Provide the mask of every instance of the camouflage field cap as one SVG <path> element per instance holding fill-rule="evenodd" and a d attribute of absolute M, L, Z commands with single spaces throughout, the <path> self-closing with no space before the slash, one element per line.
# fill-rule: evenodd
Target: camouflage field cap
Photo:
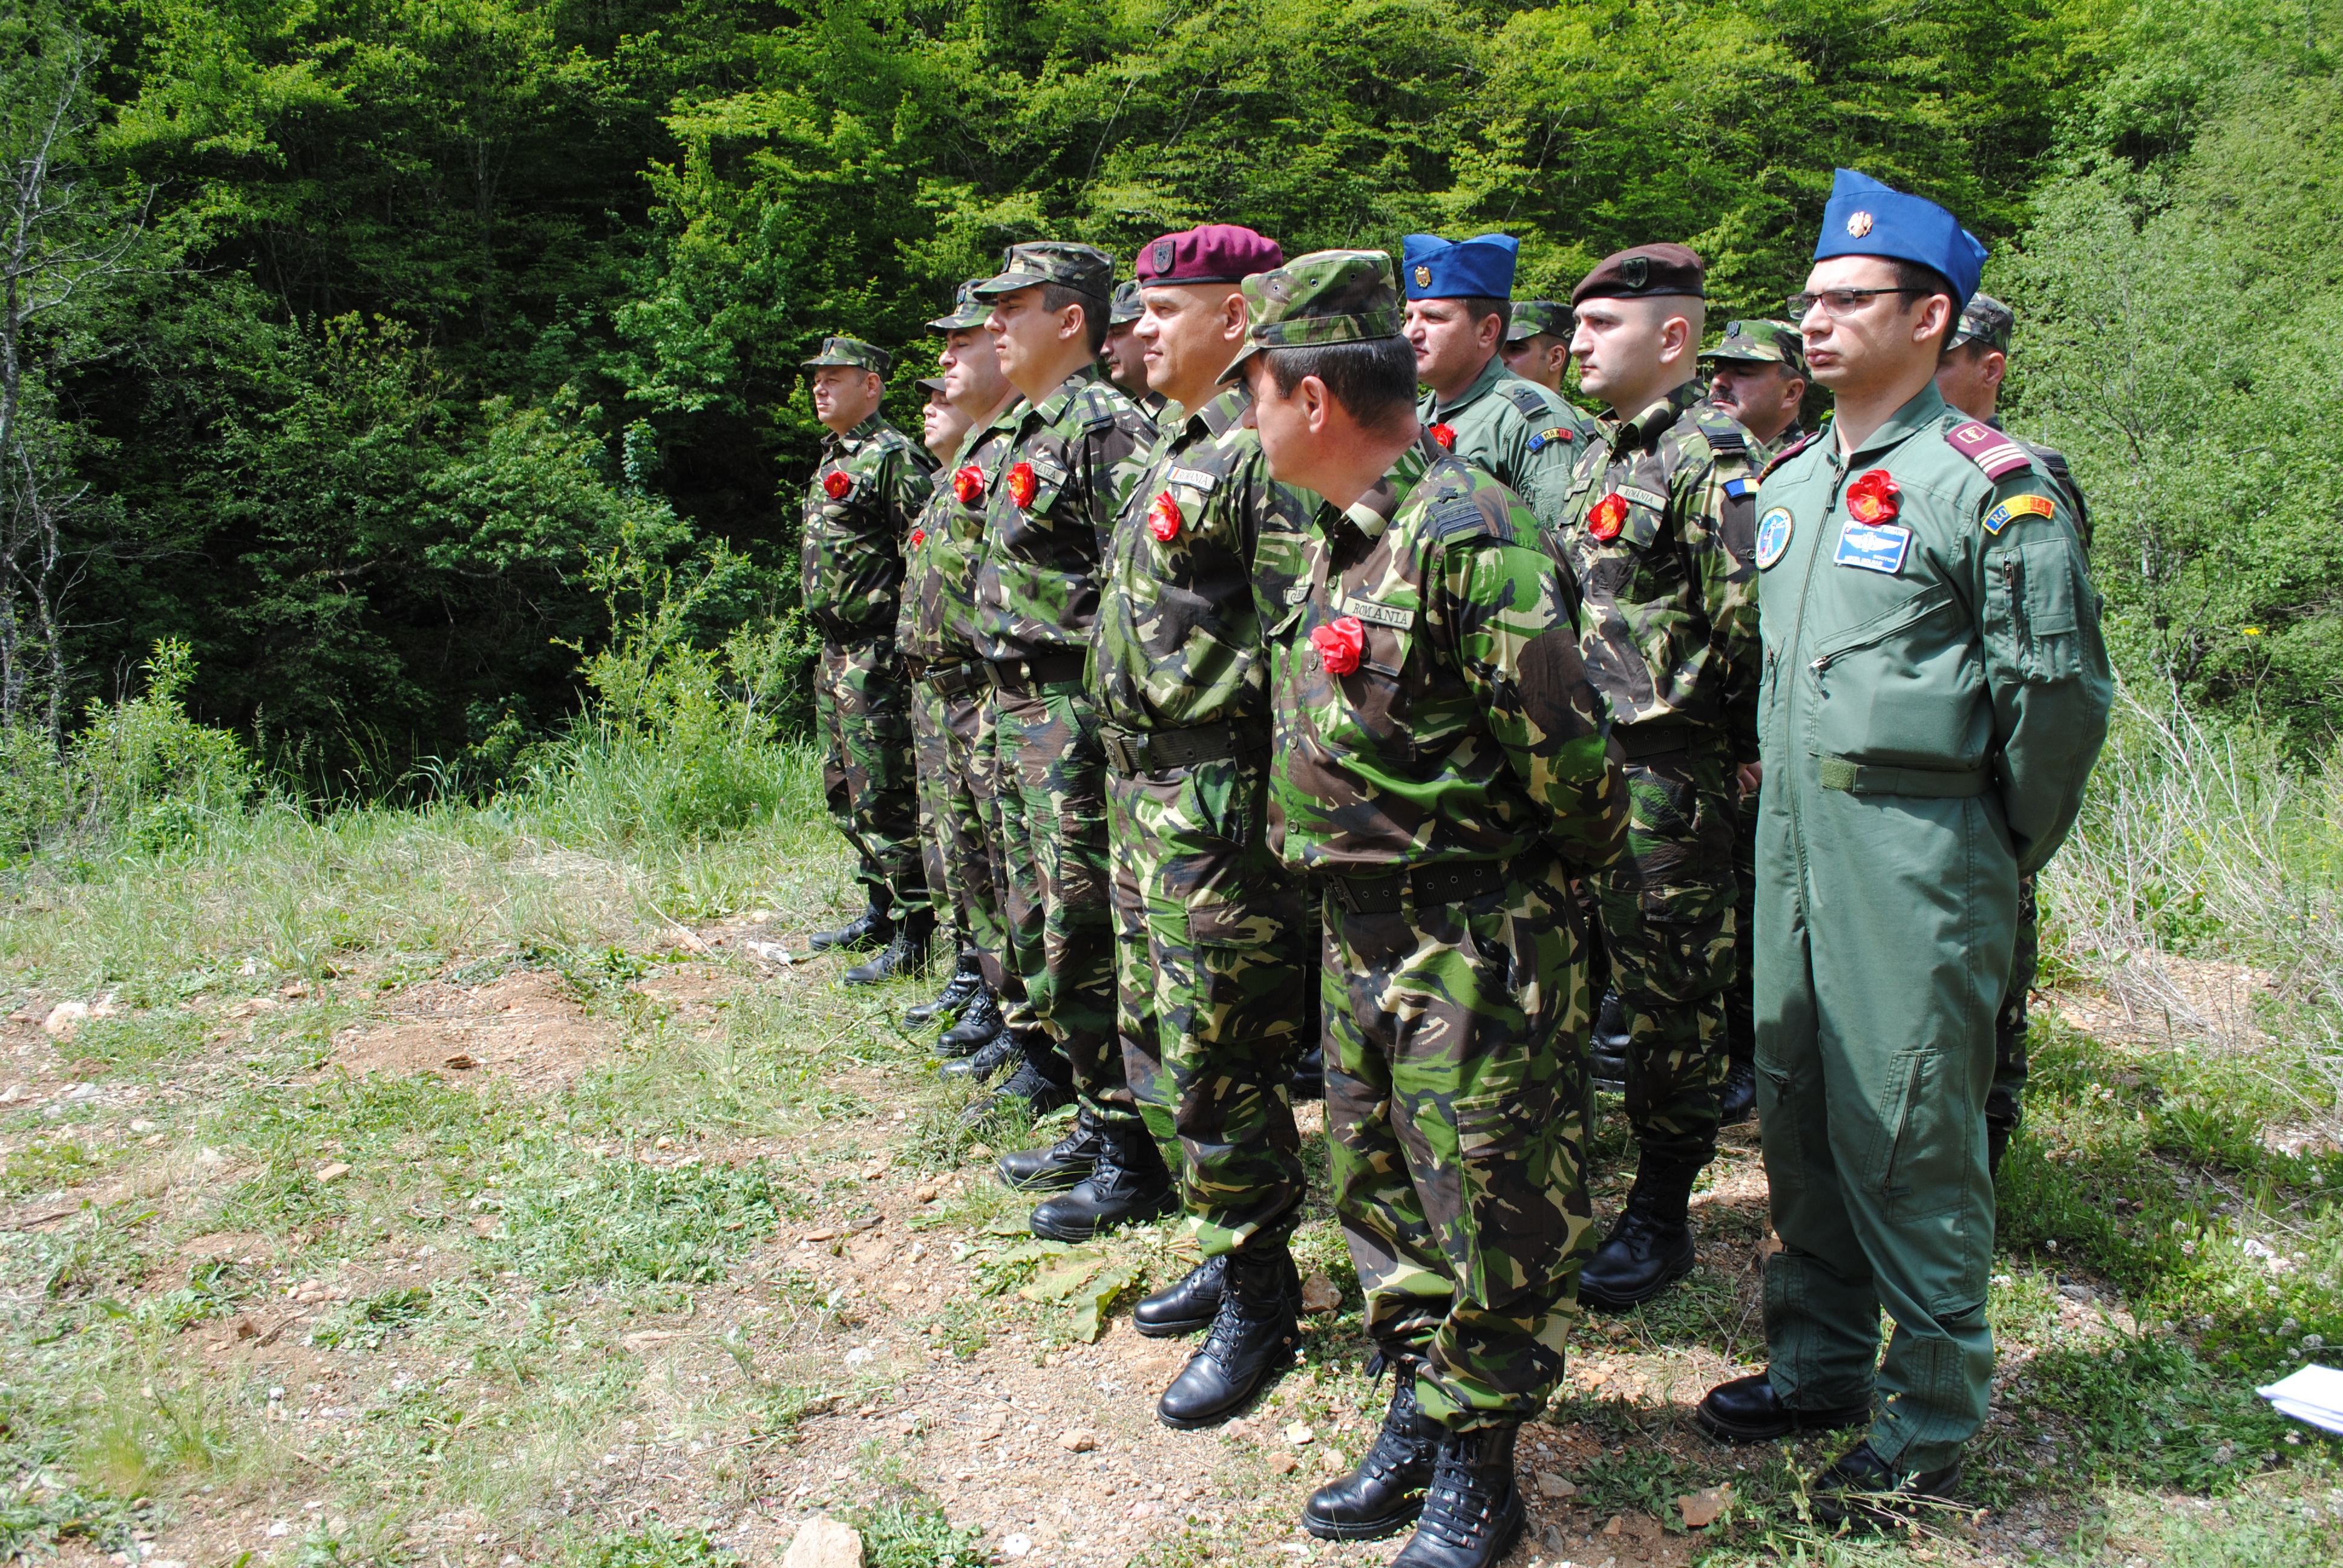
<path fill-rule="evenodd" d="M 1553 300 L 1513 301 L 1509 326 L 1503 338 L 1507 344 L 1520 343 L 1541 333 L 1566 339 L 1572 335 L 1574 319 L 1567 305 Z"/>
<path fill-rule="evenodd" d="M 1722 361 L 1782 364 L 1794 375 L 1805 379 L 1808 375 L 1802 333 L 1789 322 L 1767 319 L 1737 319 L 1727 322 L 1719 343 L 1698 356 L 1703 364 Z"/>
<path fill-rule="evenodd" d="M 1127 281 L 1117 286 L 1111 300 L 1109 317 L 1109 327 L 1119 327 L 1137 322 L 1144 311 L 1137 283 Z"/>
<path fill-rule="evenodd" d="M 891 365 L 890 352 L 850 337 L 826 337 L 819 355 L 800 363 L 807 368 L 831 367 L 857 367 L 884 376 Z"/>
<path fill-rule="evenodd" d="M 1030 287 L 1056 284 L 1104 299 L 1112 293 L 1114 267 L 1111 256 L 1098 247 L 1076 242 L 1041 241 L 1010 246 L 1004 253 L 1000 274 L 977 285 L 975 292 L 980 298 L 988 298 Z"/>
<path fill-rule="evenodd" d="M 1957 327 L 1946 345 L 1947 348 L 1957 347 L 1973 340 L 2006 354 L 2009 351 L 2014 326 L 2014 314 L 2008 307 L 1991 297 L 1979 293 L 1972 296 L 1963 311 Z"/>
<path fill-rule="evenodd" d="M 1251 323 L 1242 348 L 1222 378 L 1234 379 L 1254 354 L 1265 349 L 1369 341 L 1400 337 L 1404 326 L 1390 256 L 1381 251 L 1330 250 L 1308 254 L 1270 271 L 1247 277 L 1242 285 Z"/>
<path fill-rule="evenodd" d="M 989 314 L 989 308 L 977 295 L 977 288 L 983 279 L 972 278 L 960 284 L 953 308 L 944 316 L 929 321 L 926 325 L 939 332 L 949 332 L 982 327 Z"/>

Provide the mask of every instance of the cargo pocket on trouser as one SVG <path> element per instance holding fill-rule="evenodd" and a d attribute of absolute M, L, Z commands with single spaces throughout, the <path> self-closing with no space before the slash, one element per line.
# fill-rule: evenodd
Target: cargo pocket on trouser
<path fill-rule="evenodd" d="M 1566 1145 L 1553 1081 L 1548 1079 L 1517 1088 L 1453 1101 L 1459 1202 L 1446 1249 L 1462 1268 L 1459 1292 L 1483 1308 L 1502 1308 L 1531 1292 L 1549 1291 L 1568 1251 L 1572 1229 L 1565 1199 L 1578 1174 Z"/>
<path fill-rule="evenodd" d="M 1893 1224 L 1954 1212 L 1966 1201 L 1972 1139 L 1980 1131 L 1968 1124 L 1977 1119 L 1966 1087 L 1956 1080 L 1953 1064 L 1941 1050 L 1902 1051 L 1894 1058 L 1881 1092 L 1882 1115 L 1870 1183 L 1885 1220 Z"/>

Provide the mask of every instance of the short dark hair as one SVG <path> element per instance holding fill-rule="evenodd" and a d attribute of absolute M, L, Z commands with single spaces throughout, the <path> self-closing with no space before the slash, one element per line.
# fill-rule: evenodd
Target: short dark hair
<path fill-rule="evenodd" d="M 1915 292 L 1905 297 L 1907 309 L 1926 295 L 1940 294 L 1946 297 L 1949 307 L 1948 322 L 1939 344 L 1940 357 L 1947 351 L 1946 346 L 1957 330 L 1963 304 L 1961 297 L 1948 278 L 1936 270 L 1923 264 L 1900 258 L 1887 258 L 1899 288 Z"/>
<path fill-rule="evenodd" d="M 1052 316 L 1071 305 L 1079 305 L 1083 308 L 1085 331 L 1090 353 L 1093 357 L 1102 350 L 1108 336 L 1111 312 L 1109 299 L 1061 283 L 1049 282 L 1041 285 L 1041 304 L 1043 311 Z"/>
<path fill-rule="evenodd" d="M 1468 321 L 1476 326 L 1480 321 L 1492 315 L 1500 317 L 1500 343 L 1511 323 L 1512 307 L 1510 299 L 1476 296 L 1459 297 L 1459 303 L 1466 309 Z"/>
<path fill-rule="evenodd" d="M 1364 428 L 1378 429 L 1416 406 L 1414 352 L 1404 337 L 1392 337 L 1268 349 L 1262 352 L 1281 397 L 1290 397 L 1304 377 L 1317 377 L 1332 398 Z"/>

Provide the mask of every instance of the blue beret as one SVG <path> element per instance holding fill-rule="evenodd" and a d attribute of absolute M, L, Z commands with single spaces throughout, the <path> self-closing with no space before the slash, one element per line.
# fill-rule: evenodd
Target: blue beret
<path fill-rule="evenodd" d="M 1962 227 L 1953 214 L 1932 201 L 1896 190 L 1855 170 L 1838 168 L 1813 259 L 1816 261 L 1845 255 L 1875 256 L 1916 262 L 1940 272 L 1957 290 L 1955 310 L 1959 311 L 1977 288 L 1987 248 Z"/>
<path fill-rule="evenodd" d="M 1432 235 L 1408 235 L 1403 237 L 1403 282 L 1406 299 L 1477 297 L 1510 299 L 1519 243 L 1513 236 L 1493 232 L 1453 244 Z"/>

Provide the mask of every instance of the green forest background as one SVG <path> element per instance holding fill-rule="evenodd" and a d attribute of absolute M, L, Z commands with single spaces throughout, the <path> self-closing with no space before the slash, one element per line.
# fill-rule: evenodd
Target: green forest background
<path fill-rule="evenodd" d="M 1523 237 L 1522 296 L 1559 293 L 1602 254 L 1646 240 L 1688 241 L 1709 258 L 1713 317 L 1775 312 L 1798 281 L 1836 164 L 1942 199 L 1995 247 L 1985 285 L 2020 312 L 2008 422 L 2066 449 L 2093 501 L 2096 568 L 2127 679 L 2267 727 L 2296 752 L 2327 749 L 2343 708 L 2343 2 L 2317 0 L 95 0 L 76 11 L 7 7 L 0 335 L 0 712 L 14 746 L 59 744 L 89 704 L 119 699 L 165 638 L 187 706 L 317 793 L 488 786 L 578 711 L 581 671 L 623 620 L 664 597 L 670 626 L 708 648 L 755 636 L 766 672 L 795 657 L 793 504 L 818 435 L 796 363 L 831 331 L 900 347 L 888 407 L 908 427 L 930 356 L 920 325 L 1009 241 L 1071 235 L 1115 250 L 1200 221 L 1247 222 L 1298 250 L 1501 227 Z"/>

